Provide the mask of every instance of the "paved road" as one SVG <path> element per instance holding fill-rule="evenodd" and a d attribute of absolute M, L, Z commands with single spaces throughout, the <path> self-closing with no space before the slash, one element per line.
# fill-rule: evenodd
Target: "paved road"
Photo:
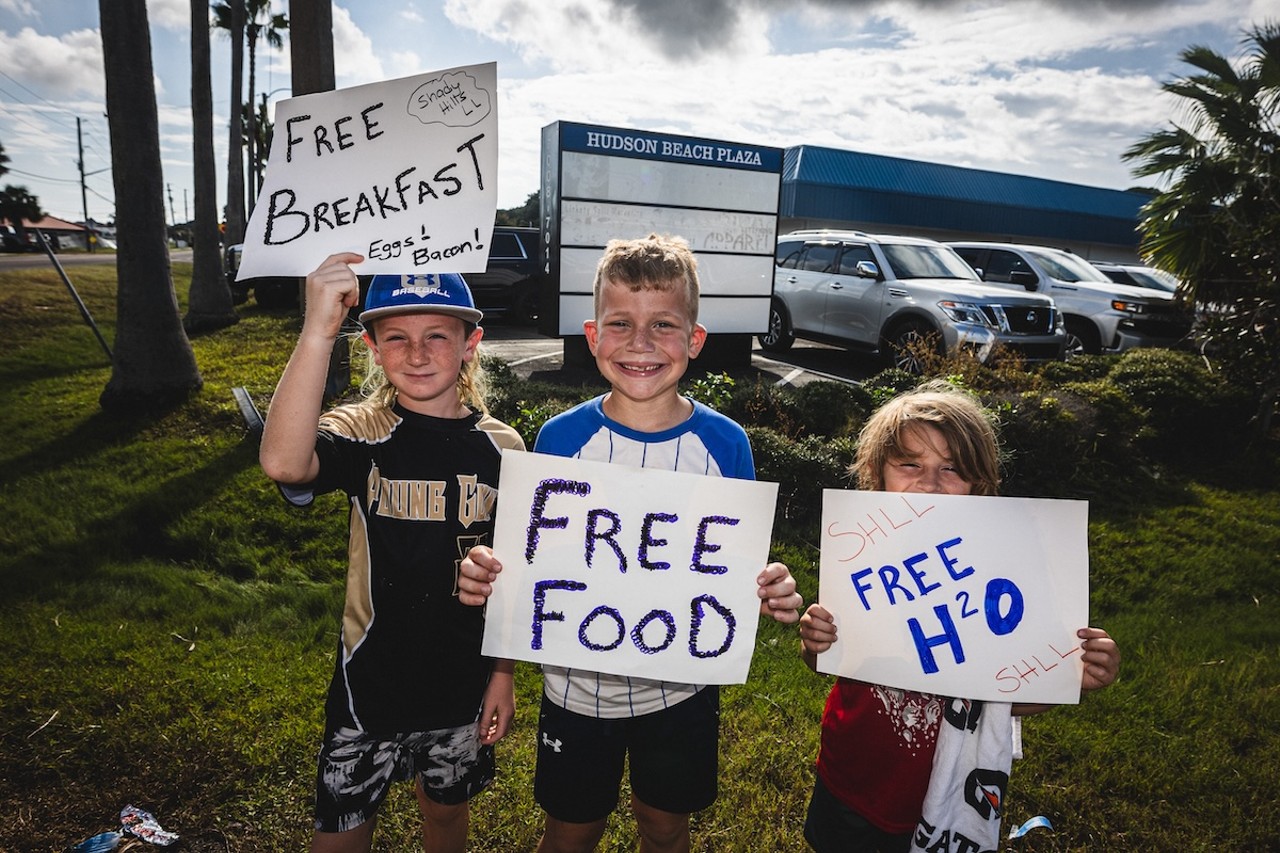
<path fill-rule="evenodd" d="M 798 386 L 817 379 L 857 382 L 874 375 L 882 367 L 873 357 L 819 344 L 797 341 L 791 350 L 782 354 L 766 354 L 754 340 L 750 369 L 741 368 L 728 371 L 737 379 L 754 379 Z M 528 377 L 564 369 L 564 341 L 541 335 L 533 328 L 492 320 L 485 323 L 486 334 L 484 348 L 491 354 L 508 362 L 521 376 Z M 37 268 L 50 265 L 44 253 L 0 253 L 0 269 Z M 64 253 L 56 256 L 64 268 L 94 264 L 114 264 L 115 256 L 111 253 Z M 192 249 L 174 249 L 171 254 L 172 261 L 190 263 Z M 593 368 L 587 367 L 587 373 L 594 373 Z"/>
<path fill-rule="evenodd" d="M 0 253 L 0 269 L 29 269 L 51 266 L 48 257 L 42 252 L 30 252 L 28 253 Z M 56 259 L 65 268 L 89 265 L 115 265 L 115 252 L 102 252 L 92 253 L 76 252 L 74 253 L 56 253 Z M 171 261 L 190 263 L 192 259 L 192 249 L 171 249 Z"/>
<path fill-rule="evenodd" d="M 872 356 L 848 352 L 838 348 L 798 341 L 789 352 L 781 354 L 765 354 L 754 340 L 750 367 L 726 371 L 738 378 L 755 379 L 797 386 L 819 379 L 850 382 L 859 382 L 877 373 L 883 366 Z M 520 375 L 526 377 L 562 370 L 564 363 L 564 342 L 558 339 L 545 337 L 532 328 L 489 320 L 485 325 L 486 334 L 482 348 L 490 354 L 507 362 Z"/>

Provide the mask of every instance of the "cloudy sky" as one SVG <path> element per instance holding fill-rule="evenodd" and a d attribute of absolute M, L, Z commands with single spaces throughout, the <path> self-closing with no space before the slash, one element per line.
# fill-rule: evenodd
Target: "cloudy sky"
<path fill-rule="evenodd" d="M 499 207 L 519 206 L 536 187 L 540 127 L 559 119 L 782 147 L 813 144 L 1124 189 L 1133 183 L 1120 154 L 1139 137 L 1176 119 L 1175 105 L 1159 92 L 1160 84 L 1190 71 L 1177 55 L 1195 43 L 1235 57 L 1246 27 L 1280 16 L 1274 0 L 682 0 L 359 0 L 333 0 L 338 86 L 342 87 L 482 62 L 498 63 L 500 134 Z M 91 0 L 0 0 L 0 141 L 11 161 L 3 182 L 24 185 L 57 217 L 83 220 L 77 164 L 77 117 L 81 120 L 89 216 L 109 221 L 114 211 L 97 5 Z M 149 0 L 165 178 L 174 217 L 182 222 L 192 205 L 188 0 Z M 219 162 L 225 164 L 229 43 L 217 32 L 213 37 L 215 140 Z M 289 97 L 288 48 L 258 55 L 258 92 Z"/>

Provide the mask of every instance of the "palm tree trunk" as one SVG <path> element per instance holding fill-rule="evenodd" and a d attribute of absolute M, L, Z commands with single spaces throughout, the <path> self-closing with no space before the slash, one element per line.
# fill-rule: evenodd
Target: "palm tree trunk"
<path fill-rule="evenodd" d="M 290 0 L 289 13 L 291 36 L 290 41 L 292 76 L 292 92 L 293 96 L 335 90 L 334 50 L 331 0 Z M 324 394 L 330 398 L 336 397 L 351 384 L 350 350 L 344 337 L 339 336 L 332 349 Z"/>
<path fill-rule="evenodd" d="M 248 214 L 251 217 L 259 189 L 257 164 L 260 155 L 257 148 L 256 112 L 255 105 L 256 61 L 256 45 L 259 26 L 255 21 L 248 24 L 248 53 L 249 71 L 247 103 L 248 125 L 246 134 L 248 147 L 247 158 L 249 166 L 249 193 L 247 201 Z"/>
<path fill-rule="evenodd" d="M 230 125 L 229 134 L 226 215 L 226 244 L 230 245 L 242 242 L 245 228 L 245 178 L 243 160 L 243 76 L 246 11 L 246 0 L 227 0 L 230 11 L 231 69 L 231 93 L 229 101 Z"/>
<path fill-rule="evenodd" d="M 151 45 L 145 0 L 99 0 L 100 20 L 116 206 L 118 253 L 117 327 L 111 376 L 99 400 L 104 409 L 132 411 L 140 406 L 165 405 L 183 399 L 202 384 L 190 343 L 182 328 L 170 269 Z"/>
<path fill-rule="evenodd" d="M 194 190 L 193 267 L 187 314 L 182 321 L 188 333 L 223 328 L 238 322 L 229 286 L 222 272 L 217 204 L 217 175 L 213 142 L 213 122 L 210 33 L 207 0 L 191 0 L 191 50 Z"/>
<path fill-rule="evenodd" d="M 335 84 L 333 33 L 331 0 L 290 0 L 289 7 L 292 90 L 293 96 L 334 90 Z"/>

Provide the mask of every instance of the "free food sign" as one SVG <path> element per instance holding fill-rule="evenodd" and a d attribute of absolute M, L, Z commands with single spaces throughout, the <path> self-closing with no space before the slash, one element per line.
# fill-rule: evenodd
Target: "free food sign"
<path fill-rule="evenodd" d="M 744 683 L 754 647 L 760 603 L 756 578 L 767 562 L 777 484 L 637 468 L 533 453 L 503 452 L 493 552 L 504 565 L 487 605 L 483 654 L 595 671 L 695 684 Z"/>

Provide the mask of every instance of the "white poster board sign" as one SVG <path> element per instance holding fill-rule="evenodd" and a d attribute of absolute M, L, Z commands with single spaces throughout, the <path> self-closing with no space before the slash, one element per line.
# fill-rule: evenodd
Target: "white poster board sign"
<path fill-rule="evenodd" d="M 1067 704 L 1078 702 L 1083 665 L 1076 631 L 1088 624 L 1087 503 L 1081 501 L 826 490 L 823 503 L 819 601 L 836 619 L 838 642 L 817 657 L 819 671 L 882 685 L 968 699 Z"/>
<path fill-rule="evenodd" d="M 346 250 L 366 256 L 359 273 L 476 272 L 485 270 L 496 208 L 497 126 L 496 63 L 487 63 L 293 98 L 277 104 L 273 141 L 262 188 L 246 231 L 239 279 L 273 275 L 306 275 L 330 254 Z"/>
<path fill-rule="evenodd" d="M 503 566 L 488 602 L 483 654 L 623 675 L 695 684 L 745 683 L 755 642 L 760 603 L 756 578 L 767 562 L 778 484 L 646 469 L 532 453 L 503 452 L 493 550 Z"/>

